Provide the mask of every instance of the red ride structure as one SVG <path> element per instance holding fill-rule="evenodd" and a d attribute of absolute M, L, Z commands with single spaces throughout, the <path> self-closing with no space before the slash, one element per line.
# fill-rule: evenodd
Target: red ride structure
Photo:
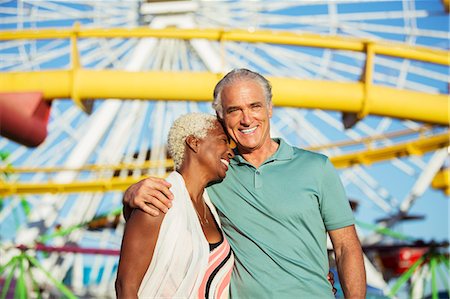
<path fill-rule="evenodd" d="M 28 147 L 36 147 L 44 141 L 47 135 L 47 127 L 51 106 L 50 102 L 44 101 L 42 92 L 21 92 L 19 93 L 0 93 L 0 135 Z"/>
<path fill-rule="evenodd" d="M 405 272 L 418 260 L 427 252 L 428 248 L 424 247 L 400 247 L 398 248 L 394 248 L 390 250 L 382 251 L 379 252 L 380 259 L 385 271 L 389 272 L 390 276 L 397 277 Z"/>

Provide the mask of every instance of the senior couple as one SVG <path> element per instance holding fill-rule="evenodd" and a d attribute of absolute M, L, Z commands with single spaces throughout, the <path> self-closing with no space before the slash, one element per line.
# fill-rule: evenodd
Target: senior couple
<path fill-rule="evenodd" d="M 244 69 L 236 69 L 227 74 L 215 87 L 213 104 L 217 117 L 196 113 L 183 116 L 176 121 L 169 132 L 168 147 L 175 164 L 175 171 L 166 179 L 148 178 L 130 187 L 124 195 L 124 215 L 127 220 L 122 245 L 115 292 L 119 298 L 266 298 L 334 298 L 332 285 L 327 279 L 329 268 L 326 243 L 328 233 L 333 245 L 338 273 L 345 298 L 365 298 L 366 280 L 361 247 L 354 228 L 354 219 L 342 185 L 334 168 L 326 156 L 291 146 L 282 139 L 270 138 L 270 119 L 272 115 L 271 84 L 260 74 Z M 233 153 L 229 148 L 228 137 L 237 145 Z"/>

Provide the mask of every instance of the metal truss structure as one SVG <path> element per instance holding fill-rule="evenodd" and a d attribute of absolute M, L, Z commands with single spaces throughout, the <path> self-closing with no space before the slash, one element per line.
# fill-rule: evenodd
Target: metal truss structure
<path fill-rule="evenodd" d="M 48 137 L 38 148 L 30 149 L 5 139 L 0 139 L 0 228 L 0 284 L 26 285 L 30 295 L 38 284 L 43 296 L 113 297 L 117 259 L 124 223 L 119 219 L 122 191 L 132 183 L 147 175 L 164 176 L 172 164 L 166 153 L 166 135 L 172 121 L 183 113 L 195 111 L 211 112 L 212 88 L 222 74 L 233 68 L 244 67 L 256 70 L 268 77 L 273 84 L 275 108 L 271 126 L 273 136 L 281 136 L 294 145 L 321 152 L 329 156 L 339 171 L 348 195 L 359 202 L 356 218 L 374 226 L 378 218 L 389 218 L 376 228 L 393 229 L 422 201 L 448 208 L 448 150 L 449 101 L 448 96 L 449 64 L 448 2 L 400 0 L 384 1 L 373 0 L 257 1 L 173 1 L 148 3 L 140 1 L 0 1 L 0 93 L 34 91 L 42 92 L 44 100 L 52 102 Z M 384 280 L 380 268 L 367 258 L 368 284 L 385 294 L 395 296 L 401 284 L 392 287 Z M 380 230 L 368 230 L 360 226 L 359 231 L 363 245 L 382 244 L 393 240 Z M 413 294 L 428 292 L 425 271 L 414 277 Z M 426 223 L 431 226 L 448 221 L 427 213 Z M 14 271 L 28 266 L 30 271 Z"/>

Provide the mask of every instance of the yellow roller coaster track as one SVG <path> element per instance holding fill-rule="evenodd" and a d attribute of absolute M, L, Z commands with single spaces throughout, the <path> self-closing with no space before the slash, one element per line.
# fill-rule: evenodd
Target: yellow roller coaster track
<path fill-rule="evenodd" d="M 450 196 L 450 172 L 449 167 L 445 169 L 441 170 L 434 178 L 432 182 L 432 187 L 436 189 L 441 189 L 446 195 Z"/>
<path fill-rule="evenodd" d="M 358 164 L 368 165 L 385 160 L 412 155 L 421 155 L 427 152 L 432 151 L 449 146 L 449 131 L 434 136 L 422 137 L 416 140 L 397 144 L 380 148 L 370 149 L 363 151 L 331 157 L 330 158 L 334 165 L 338 168 L 343 168 Z M 35 194 L 44 193 L 60 193 L 83 192 L 104 192 L 116 190 L 124 190 L 130 185 L 144 177 L 127 177 L 125 178 L 118 178 L 102 179 L 90 181 L 80 181 L 63 184 L 59 184 L 50 182 L 44 183 L 20 183 L 0 182 L 0 196 L 18 195 L 31 193 Z M 98 166 L 92 165 L 82 169 L 72 169 L 75 170 L 93 170 L 116 169 L 132 169 L 147 168 L 147 166 L 143 167 L 143 164 L 123 164 L 119 165 L 112 165 Z M 444 175 L 439 173 L 433 181 L 433 187 L 449 192 L 449 184 L 446 178 L 448 172 Z M 169 161 L 147 162 L 149 164 L 172 167 L 173 163 Z M 54 169 L 47 168 L 46 171 L 65 171 L 69 170 L 68 168 Z M 0 172 L 15 172 L 10 168 L 2 168 Z"/>
<path fill-rule="evenodd" d="M 73 37 L 82 38 L 166 38 L 190 40 L 193 39 L 204 39 L 216 41 L 228 41 L 277 44 L 323 48 L 352 51 L 365 52 L 368 44 L 372 45 L 374 53 L 381 55 L 422 61 L 445 65 L 450 65 L 448 53 L 445 51 L 425 47 L 413 46 L 400 43 L 395 43 L 335 36 L 329 36 L 313 34 L 302 34 L 284 31 L 262 30 L 252 30 L 254 31 L 234 29 L 229 30 L 217 29 L 184 29 L 176 28 L 154 29 L 145 27 L 133 28 L 111 28 L 107 29 L 81 28 L 77 25 L 72 28 L 62 29 L 48 29 L 5 31 L 0 31 L 0 40 L 37 39 L 68 39 Z"/>
<path fill-rule="evenodd" d="M 369 114 L 447 125 L 449 124 L 448 94 L 430 94 L 376 85 L 372 84 L 373 61 L 375 55 L 381 55 L 414 60 L 450 66 L 449 52 L 435 49 L 377 41 L 277 31 L 256 31 L 209 29 L 179 29 L 175 28 L 159 29 L 140 28 L 88 29 L 76 27 L 68 29 L 48 29 L 13 31 L 1 31 L 0 40 L 35 39 L 72 39 L 72 70 L 62 70 L 27 72 L 9 72 L 0 74 L 0 92 L 12 92 L 41 91 L 46 99 L 71 98 L 82 108 L 82 99 L 103 98 L 159 100 L 211 101 L 212 89 L 222 75 L 204 72 L 131 72 L 115 70 L 91 70 L 80 68 L 76 41 L 81 38 L 151 38 L 204 39 L 223 42 L 234 41 L 256 43 L 267 43 L 363 52 L 366 53 L 366 65 L 361 82 L 340 82 L 309 80 L 275 77 L 268 77 L 273 86 L 274 104 L 280 106 L 322 109 L 356 113 L 360 119 Z M 175 84 L 178 88 L 172 89 Z"/>

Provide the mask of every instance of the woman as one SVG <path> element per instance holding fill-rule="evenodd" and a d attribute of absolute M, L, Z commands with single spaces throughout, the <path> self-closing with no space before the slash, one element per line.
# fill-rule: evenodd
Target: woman
<path fill-rule="evenodd" d="M 172 172 L 167 179 L 171 184 L 174 197 L 173 206 L 167 214 L 161 213 L 157 218 L 137 209 L 133 211 L 125 227 L 116 282 L 116 293 L 118 298 L 228 298 L 229 284 L 234 258 L 229 245 L 221 230 L 217 213 L 207 198 L 203 198 L 204 189 L 208 184 L 224 179 L 233 154 L 229 147 L 227 136 L 215 116 L 197 113 L 193 113 L 182 116 L 175 121 L 169 132 L 168 147 L 174 161 L 176 171 Z"/>

